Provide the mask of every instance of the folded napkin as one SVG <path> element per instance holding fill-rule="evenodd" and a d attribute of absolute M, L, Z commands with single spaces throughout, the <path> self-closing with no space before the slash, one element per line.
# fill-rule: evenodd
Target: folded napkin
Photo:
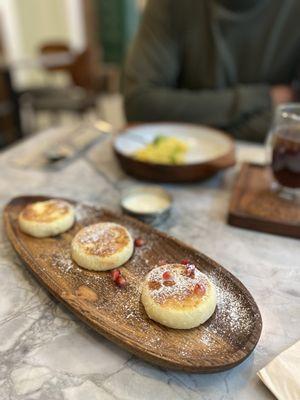
<path fill-rule="evenodd" d="M 259 377 L 263 382 L 276 397 L 279 400 L 300 400 L 300 340 L 292 346 L 280 354 L 265 367 L 257 373 Z"/>

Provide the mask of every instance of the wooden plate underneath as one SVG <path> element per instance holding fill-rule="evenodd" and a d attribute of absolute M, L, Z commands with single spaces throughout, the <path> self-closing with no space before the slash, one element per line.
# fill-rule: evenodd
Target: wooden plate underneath
<path fill-rule="evenodd" d="M 255 347 L 260 336 L 262 325 L 259 309 L 247 289 L 235 277 L 222 267 L 201 253 L 170 237 L 130 217 L 115 214 L 106 210 L 93 208 L 72 202 L 76 206 L 77 222 L 71 230 L 54 238 L 38 239 L 28 236 L 20 231 L 17 220 L 19 213 L 27 203 L 48 199 L 44 197 L 28 197 L 14 198 L 4 209 L 4 218 L 6 231 L 15 249 L 33 273 L 52 294 L 64 303 L 80 318 L 105 337 L 147 361 L 164 367 L 186 371 L 207 373 L 225 370 L 233 367 L 248 357 Z M 166 328 L 150 320 L 145 313 L 140 300 L 140 285 L 148 271 L 163 259 L 167 262 L 177 262 L 186 257 L 192 262 L 213 281 L 217 289 L 218 304 L 214 315 L 203 325 L 197 328 L 185 331 Z M 128 283 L 128 287 L 121 289 L 115 286 L 109 272 L 91 272 L 78 267 L 70 258 L 70 243 L 73 237 L 82 227 L 100 221 L 111 221 L 122 224 L 130 231 L 134 238 L 141 237 L 146 241 L 145 245 L 135 249 L 134 255 L 121 269 Z"/>
<path fill-rule="evenodd" d="M 300 238 L 300 206 L 296 202 L 280 197 L 275 191 L 271 190 L 271 186 L 272 178 L 270 169 L 260 165 L 252 164 L 243 164 L 240 172 L 234 187 L 229 210 L 228 221 L 229 224 L 243 228 L 275 234 Z"/>

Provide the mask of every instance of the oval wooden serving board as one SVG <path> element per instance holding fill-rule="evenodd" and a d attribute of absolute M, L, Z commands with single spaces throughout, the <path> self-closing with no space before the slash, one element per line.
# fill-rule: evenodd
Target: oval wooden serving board
<path fill-rule="evenodd" d="M 221 266 L 201 253 L 174 239 L 132 218 L 101 209 L 97 209 L 71 201 L 76 207 L 77 222 L 70 231 L 53 238 L 37 239 L 20 232 L 17 219 L 18 215 L 25 205 L 31 202 L 48 199 L 40 196 L 32 197 L 27 196 L 13 199 L 4 209 L 4 218 L 7 234 L 17 252 L 38 279 L 51 293 L 65 304 L 81 319 L 107 338 L 138 356 L 150 362 L 164 367 L 186 371 L 207 373 L 225 370 L 233 367 L 243 361 L 254 349 L 259 339 L 262 327 L 262 322 L 259 310 L 251 295 L 241 282 Z M 217 289 L 218 304 L 214 315 L 202 326 L 189 330 L 175 330 L 164 327 L 150 320 L 147 316 L 140 301 L 140 286 L 146 274 L 162 259 L 170 263 L 179 261 L 186 257 L 192 262 L 213 281 Z M 133 256 L 121 269 L 128 283 L 127 287 L 120 289 L 114 285 L 109 272 L 93 272 L 82 269 L 70 259 L 70 243 L 74 235 L 84 226 L 101 221 L 112 221 L 124 225 L 134 237 L 142 237 L 146 242 L 144 246 L 136 248 Z"/>

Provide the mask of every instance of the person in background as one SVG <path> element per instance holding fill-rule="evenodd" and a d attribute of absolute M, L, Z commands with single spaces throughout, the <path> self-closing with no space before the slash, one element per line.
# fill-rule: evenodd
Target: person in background
<path fill-rule="evenodd" d="M 207 124 L 227 130 L 239 139 L 261 141 L 265 138 L 270 122 L 272 108 L 281 103 L 295 101 L 294 83 L 300 71 L 300 31 L 299 26 L 300 0 L 148 0 L 139 30 L 127 59 L 124 76 L 125 111 L 128 121 L 175 121 Z"/>

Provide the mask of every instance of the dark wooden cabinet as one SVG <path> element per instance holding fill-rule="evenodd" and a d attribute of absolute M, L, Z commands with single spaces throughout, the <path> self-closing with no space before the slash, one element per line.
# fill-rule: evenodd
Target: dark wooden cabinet
<path fill-rule="evenodd" d="M 0 69 L 0 148 L 5 146 L 22 137 L 22 133 L 20 119 L 20 114 L 19 103 L 17 95 L 13 88 L 10 73 L 8 68 L 2 66 Z"/>

